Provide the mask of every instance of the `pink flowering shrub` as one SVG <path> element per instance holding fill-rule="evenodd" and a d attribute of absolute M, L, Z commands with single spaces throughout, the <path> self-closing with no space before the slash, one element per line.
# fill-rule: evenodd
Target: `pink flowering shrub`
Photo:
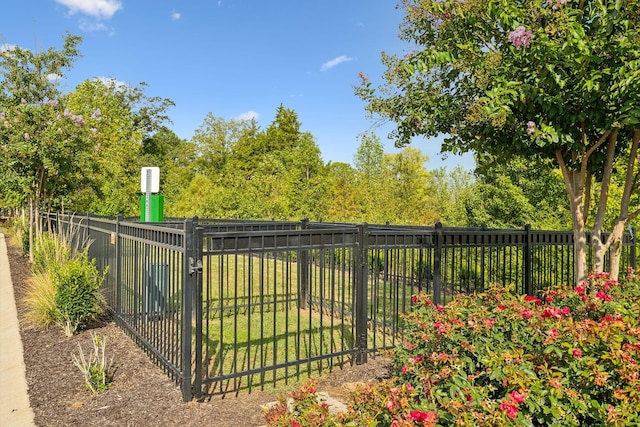
<path fill-rule="evenodd" d="M 460 295 L 444 307 L 432 305 L 429 294 L 414 296 L 412 312 L 404 317 L 405 343 L 396 349 L 394 357 L 394 378 L 376 385 L 369 385 L 353 394 L 347 413 L 325 417 L 325 425 L 430 426 L 483 426 L 610 425 L 615 426 L 640 425 L 640 280 L 635 272 L 630 271 L 623 283 L 610 280 L 607 274 L 594 274 L 574 289 L 554 289 L 538 296 L 516 296 L 507 287 L 493 286 L 484 294 Z M 301 413 L 295 420 L 300 426 L 309 425 Z"/>

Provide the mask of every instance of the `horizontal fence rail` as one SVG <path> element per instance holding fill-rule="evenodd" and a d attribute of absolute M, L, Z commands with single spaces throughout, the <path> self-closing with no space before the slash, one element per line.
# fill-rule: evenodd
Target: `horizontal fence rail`
<path fill-rule="evenodd" d="M 446 304 L 459 293 L 481 292 L 494 283 L 510 285 L 517 294 L 537 295 L 549 287 L 575 283 L 573 232 L 535 231 L 528 227 L 518 230 L 494 230 L 478 228 L 449 228 L 438 225 L 428 227 L 361 224 L 197 219 L 171 219 L 161 223 L 142 223 L 127 219 L 49 213 L 42 218 L 49 230 L 68 233 L 80 242 L 90 241 L 89 253 L 100 270 L 107 273 L 101 290 L 117 324 L 180 385 L 185 402 L 199 395 L 282 385 L 348 363 L 365 363 L 369 354 L 395 347 L 403 338 L 402 314 L 411 310 L 411 296 L 421 292 L 430 294 L 435 304 Z M 624 235 L 621 268 L 636 266 L 635 238 L 631 233 Z"/>

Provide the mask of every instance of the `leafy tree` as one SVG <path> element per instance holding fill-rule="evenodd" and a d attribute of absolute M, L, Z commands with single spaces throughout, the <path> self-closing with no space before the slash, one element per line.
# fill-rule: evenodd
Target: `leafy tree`
<path fill-rule="evenodd" d="M 475 202 L 478 206 L 475 213 L 482 210 L 486 215 L 482 223 L 490 227 L 520 228 L 529 223 L 534 229 L 545 229 L 554 230 L 571 228 L 570 215 L 566 207 L 566 199 L 563 181 L 560 171 L 552 166 L 551 162 L 533 158 L 514 157 L 506 162 L 496 162 L 492 157 L 478 155 L 476 159 L 476 174 L 478 178 L 476 189 L 478 196 Z M 470 222 L 475 226 L 482 225 L 475 221 Z"/>
<path fill-rule="evenodd" d="M 361 221 L 361 209 L 358 199 L 359 191 L 357 190 L 356 175 L 355 171 L 351 165 L 345 163 L 337 162 L 327 164 L 327 177 L 326 184 L 327 188 L 326 195 L 327 210 L 328 220 L 338 222 L 357 222 Z"/>
<path fill-rule="evenodd" d="M 219 176 L 226 174 L 226 165 L 229 160 L 234 149 L 240 142 L 253 126 L 253 122 L 240 120 L 226 120 L 222 118 L 216 117 L 211 113 L 208 113 L 203 122 L 193 135 L 192 142 L 196 145 L 197 153 L 196 167 L 198 171 L 210 177 Z"/>
<path fill-rule="evenodd" d="M 81 41 L 80 37 L 67 34 L 62 50 L 51 48 L 38 54 L 18 47 L 0 52 L 0 188 L 15 206 L 30 204 L 30 220 L 29 235 L 32 243 L 34 218 L 40 209 L 50 206 L 55 198 L 63 192 L 72 191 L 74 182 L 86 160 L 85 154 L 92 143 L 92 135 L 87 130 L 94 118 L 84 117 L 68 108 L 68 99 L 60 93 L 55 81 L 61 77 L 79 55 L 78 46 Z"/>
<path fill-rule="evenodd" d="M 156 166 L 160 168 L 160 187 L 161 193 L 165 198 L 165 216 L 182 216 L 176 206 L 180 199 L 180 193 L 189 186 L 196 173 L 196 149 L 193 143 L 181 139 L 170 129 L 163 127 L 154 134 L 144 139 L 142 143 L 142 164 L 148 166 Z"/>
<path fill-rule="evenodd" d="M 384 204 L 387 209 L 387 216 L 386 221 L 403 224 L 433 224 L 440 218 L 432 208 L 433 203 L 428 188 L 430 174 L 425 167 L 428 157 L 422 154 L 418 149 L 407 147 L 398 153 L 385 155 L 383 166 L 383 176 L 385 200 Z"/>
<path fill-rule="evenodd" d="M 432 171 L 428 184 L 428 188 L 434 199 L 434 209 L 440 216 L 439 221 L 448 226 L 470 226 L 478 224 L 487 224 L 486 221 L 471 221 L 468 209 L 475 211 L 479 205 L 477 198 L 473 197 L 477 184 L 473 174 L 460 166 L 456 166 L 450 173 L 444 168 L 438 168 Z"/>
<path fill-rule="evenodd" d="M 384 204 L 380 203 L 383 198 L 383 164 L 385 156 L 383 145 L 379 137 L 375 134 L 367 132 L 362 135 L 360 144 L 354 156 L 354 165 L 356 173 L 357 193 L 357 203 L 361 212 L 361 220 L 377 222 L 387 219 L 384 211 Z"/>
<path fill-rule="evenodd" d="M 197 210 L 200 215 L 223 217 L 283 219 L 310 217 L 317 219 L 322 217 L 327 208 L 323 205 L 325 168 L 313 136 L 307 132 L 301 132 L 297 113 L 282 106 L 277 109 L 275 120 L 262 132 L 254 121 L 227 120 L 208 114 L 192 140 L 196 153 L 194 165 L 197 174 L 192 183 L 179 197 L 185 199 L 197 189 L 192 186 L 203 182 L 203 175 L 208 181 L 208 187 L 201 197 L 213 204 Z M 182 202 L 176 212 L 191 212 Z"/>
<path fill-rule="evenodd" d="M 166 111 L 173 104 L 171 100 L 147 96 L 144 92 L 146 84 L 142 83 L 137 87 L 120 84 L 112 79 L 103 80 L 95 79 L 82 82 L 69 96 L 69 102 L 75 110 L 93 118 L 98 122 L 92 130 L 94 143 L 93 156 L 97 167 L 85 173 L 91 174 L 92 184 L 72 196 L 73 206 L 76 210 L 84 210 L 103 215 L 136 214 L 138 207 L 140 167 L 148 165 L 142 162 L 146 160 L 143 141 L 162 128 L 163 122 L 167 120 Z"/>
<path fill-rule="evenodd" d="M 604 0 L 512 2 L 505 0 L 402 0 L 405 15 L 400 38 L 415 45 L 417 49 L 403 57 L 382 54 L 386 67 L 384 87 L 378 92 L 364 74 L 356 93 L 365 100 L 369 111 L 397 123 L 394 135 L 399 145 L 408 144 L 413 136 L 447 134 L 443 147 L 444 151 L 488 153 L 500 159 L 507 159 L 515 154 L 553 160 L 561 170 L 568 195 L 575 241 L 576 278 L 579 283 L 586 278 L 586 226 L 592 178 L 601 183 L 592 229 L 595 271 L 602 271 L 605 250 L 612 245 L 611 272 L 614 277 L 618 275 L 621 237 L 626 223 L 640 213 L 630 209 L 629 200 L 638 180 L 635 166 L 640 135 L 640 63 L 637 59 L 640 55 L 639 0 Z M 619 159 L 624 159 L 625 179 L 616 222 L 609 240 L 602 243 L 600 236 L 604 221 L 613 167 Z"/>

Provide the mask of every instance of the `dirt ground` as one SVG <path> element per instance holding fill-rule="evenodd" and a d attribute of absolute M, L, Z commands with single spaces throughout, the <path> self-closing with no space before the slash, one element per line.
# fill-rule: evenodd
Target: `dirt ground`
<path fill-rule="evenodd" d="M 66 337 L 56 327 L 42 332 L 27 328 L 23 318 L 25 310 L 22 300 L 25 294 L 26 282 L 31 275 L 28 260 L 21 256 L 17 248 L 9 244 L 8 251 L 12 278 L 18 309 L 31 406 L 33 406 L 37 426 L 139 426 L 148 425 L 171 426 L 260 426 L 265 424 L 262 414 L 261 406 L 276 399 L 278 393 L 272 390 L 258 391 L 221 396 L 210 396 L 202 402 L 183 403 L 180 389 L 111 321 L 71 337 Z M 89 354 L 91 347 L 91 332 L 107 338 L 107 356 L 112 356 L 116 367 L 114 381 L 108 390 L 94 396 L 84 389 L 82 375 L 72 361 L 72 353 L 78 354 L 78 344 Z M 389 375 L 390 360 L 378 356 L 365 365 L 340 367 L 322 378 L 317 390 L 328 392 L 333 398 L 344 399 L 353 383 L 377 381 Z"/>

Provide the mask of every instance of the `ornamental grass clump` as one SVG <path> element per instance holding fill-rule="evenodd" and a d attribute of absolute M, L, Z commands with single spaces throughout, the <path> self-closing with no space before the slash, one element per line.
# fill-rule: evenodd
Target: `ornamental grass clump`
<path fill-rule="evenodd" d="M 429 425 L 500 426 L 571 426 L 594 425 L 624 426 L 640 424 L 640 281 L 636 272 L 631 271 L 622 283 L 610 279 L 607 273 L 589 275 L 588 280 L 573 289 L 553 289 L 536 296 L 516 296 L 509 287 L 493 286 L 485 293 L 459 296 L 445 306 L 434 306 L 429 295 L 414 295 L 412 312 L 404 317 L 405 342 L 394 351 L 394 378 L 377 385 L 368 385 L 352 395 L 348 412 L 336 418 L 336 425 L 419 426 Z M 304 426 L 304 415 L 295 420 Z"/>
<path fill-rule="evenodd" d="M 91 334 L 93 347 L 91 352 L 87 358 L 82 348 L 79 344 L 79 355 L 72 354 L 73 363 L 78 367 L 82 374 L 84 379 L 85 389 L 95 394 L 105 390 L 109 387 L 113 380 L 114 371 L 113 358 L 107 360 L 106 353 L 106 338 L 95 334 Z"/>

